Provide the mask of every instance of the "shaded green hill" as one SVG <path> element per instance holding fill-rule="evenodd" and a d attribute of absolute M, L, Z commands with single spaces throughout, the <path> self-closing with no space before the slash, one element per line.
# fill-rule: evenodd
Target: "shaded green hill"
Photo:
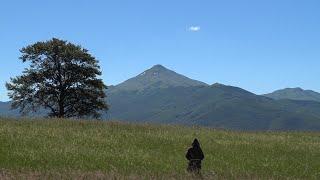
<path fill-rule="evenodd" d="M 151 68 L 143 72 L 137 76 L 127 80 L 124 82 L 116 86 L 116 90 L 127 91 L 141 91 L 151 89 L 155 89 L 173 87 L 179 87 L 202 86 L 206 86 L 208 85 L 204 83 L 199 81 L 193 80 L 177 73 L 166 68 L 161 65 L 156 65 Z M 110 87 L 109 91 L 113 91 L 114 87 Z"/>
<path fill-rule="evenodd" d="M 299 100 L 312 101 L 316 101 L 320 102 L 320 93 L 310 90 L 304 90 L 300 88 L 287 88 L 279 90 L 278 90 L 268 94 L 263 95 L 274 99 L 284 99 Z"/>
<path fill-rule="evenodd" d="M 109 95 L 109 101 L 112 107 L 109 112 L 110 119 L 120 119 L 130 121 L 144 122 L 167 123 L 177 124 L 198 125 L 231 129 L 246 130 L 320 130 L 320 103 L 312 102 L 305 102 L 285 100 L 274 100 L 263 96 L 259 96 L 239 88 L 217 84 L 211 86 L 191 87 L 174 87 L 142 92 L 134 91 L 123 91 Z"/>
<path fill-rule="evenodd" d="M 223 85 L 218 83 L 211 85 L 202 84 L 184 77 L 160 65 L 157 65 L 137 76 L 118 85 L 112 87 L 107 91 L 109 103 L 111 107 L 108 116 L 111 119 L 118 119 L 133 122 L 146 122 L 175 124 L 198 125 L 222 128 L 244 130 L 320 130 L 320 103 L 316 102 L 285 100 L 276 100 L 263 96 L 256 95 L 252 93 L 237 87 Z"/>
<path fill-rule="evenodd" d="M 20 110 L 12 110 L 11 107 L 11 103 L 9 102 L 0 102 L 0 116 L 11 117 L 16 117 L 20 116 L 19 111 Z"/>

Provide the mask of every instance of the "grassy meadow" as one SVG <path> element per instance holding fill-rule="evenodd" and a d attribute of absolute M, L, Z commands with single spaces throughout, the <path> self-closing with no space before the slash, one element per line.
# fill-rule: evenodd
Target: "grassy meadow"
<path fill-rule="evenodd" d="M 186 173 L 187 162 L 184 156 L 187 149 L 195 137 L 199 138 L 205 157 L 203 164 L 202 174 L 204 179 L 320 179 L 320 133 L 308 132 L 240 132 L 194 127 L 172 126 L 140 124 L 131 124 L 116 122 L 86 121 L 64 120 L 59 119 L 43 120 L 11 119 L 1 118 L 0 123 L 0 179 L 14 179 L 18 178 L 41 179 L 159 179 L 190 179 L 194 178 Z"/>

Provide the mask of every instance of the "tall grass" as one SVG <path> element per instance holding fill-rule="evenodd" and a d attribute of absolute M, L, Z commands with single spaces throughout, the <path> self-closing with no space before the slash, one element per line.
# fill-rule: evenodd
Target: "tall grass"
<path fill-rule="evenodd" d="M 56 119 L 52 120 L 26 120 L 1 119 L 0 124 L 0 175 L 7 176 L 35 175 L 46 177 L 80 177 L 93 175 L 123 178 L 127 177 L 164 178 L 168 177 L 175 178 L 184 178 L 189 177 L 185 171 L 187 162 L 184 156 L 187 149 L 195 137 L 199 138 L 205 157 L 202 170 L 203 176 L 208 178 L 217 177 L 229 179 L 248 178 L 257 178 L 274 179 L 285 178 L 308 179 L 320 179 L 320 133 L 302 132 L 242 132 L 218 130 L 205 128 L 140 124 L 129 124 L 117 122 L 81 121 Z"/>

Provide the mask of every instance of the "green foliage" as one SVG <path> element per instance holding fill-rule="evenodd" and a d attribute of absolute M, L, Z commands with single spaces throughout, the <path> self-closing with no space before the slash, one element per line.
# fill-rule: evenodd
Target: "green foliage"
<path fill-rule="evenodd" d="M 95 58 L 88 53 L 88 51 L 80 46 L 69 43 L 65 41 L 53 38 L 54 39 L 44 42 L 38 42 L 21 49 L 22 54 L 20 58 L 23 62 L 29 62 L 29 68 L 25 69 L 22 75 L 11 79 L 11 82 L 6 84 L 9 91 L 9 96 L 12 100 L 12 108 L 20 108 L 22 113 L 34 112 L 42 108 L 48 109 L 50 117 L 80 117 L 87 116 L 100 117 L 99 111 L 108 109 L 104 100 L 105 96 L 104 90 L 107 89 L 102 80 L 96 77 L 102 75 L 99 69 L 98 62 Z"/>
<path fill-rule="evenodd" d="M 320 179 L 320 133 L 296 132 L 276 132 L 252 133 L 218 130 L 203 128 L 190 128 L 179 126 L 169 126 L 139 125 L 110 122 L 86 121 L 77 121 L 57 119 L 55 120 L 0 120 L 0 171 L 15 174 L 23 173 L 30 174 L 34 173 L 65 177 L 73 176 L 77 177 L 83 174 L 90 176 L 95 173 L 117 178 L 132 175 L 138 179 L 142 177 L 153 178 L 162 178 L 168 176 L 172 176 L 179 179 L 184 179 L 188 176 L 185 171 L 187 163 L 184 154 L 195 136 L 199 139 L 205 154 L 202 173 L 204 177 L 210 179 L 217 177 L 228 179 L 286 179 Z"/>

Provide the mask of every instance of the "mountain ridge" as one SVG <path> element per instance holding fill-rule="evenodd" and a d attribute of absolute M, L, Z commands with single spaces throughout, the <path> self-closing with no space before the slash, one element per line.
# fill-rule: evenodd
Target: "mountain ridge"
<path fill-rule="evenodd" d="M 264 96 L 255 94 L 241 88 L 217 83 L 210 85 L 191 79 L 166 68 L 160 65 L 155 66 L 124 82 L 114 86 L 109 87 L 106 91 L 107 95 L 107 102 L 110 106 L 110 110 L 104 115 L 104 119 L 120 120 L 132 122 L 141 122 L 154 123 L 173 124 L 196 125 L 219 128 L 242 130 L 320 130 L 320 102 L 284 99 L 279 100 Z"/>
<path fill-rule="evenodd" d="M 175 72 L 164 67 L 164 66 L 157 64 L 159 65 L 155 65 L 149 69 L 146 70 L 138 75 L 110 88 L 113 89 L 129 91 L 142 91 L 146 89 L 166 88 L 171 87 L 184 86 L 182 87 L 193 86 L 207 86 L 209 85 L 205 83 L 200 81 L 191 79 Z"/>
<path fill-rule="evenodd" d="M 320 93 L 310 90 L 305 90 L 299 87 L 295 87 L 297 88 L 286 88 L 274 91 L 274 92 L 266 94 L 263 95 L 265 96 L 274 99 L 278 100 L 281 99 L 301 100 L 315 101 L 320 102 Z"/>
<path fill-rule="evenodd" d="M 132 90 L 125 90 L 116 86 L 112 88 L 119 89 L 123 91 L 109 91 L 108 94 L 111 107 L 109 114 L 109 119 L 120 119 L 133 122 L 146 122 L 172 124 L 198 125 L 222 128 L 244 130 L 312 130 L 316 129 L 320 130 L 320 112 L 320 103 L 299 102 L 294 100 L 275 100 L 271 98 L 254 94 L 238 87 L 230 86 L 218 83 L 211 84 L 213 85 L 202 84 L 199 86 L 169 86 L 158 88 L 144 88 L 142 92 L 136 89 Z M 138 75 L 139 77 L 147 74 L 148 70 Z M 138 79 L 132 78 L 131 82 Z M 306 103 L 308 108 L 303 108 Z M 162 66 L 155 66 L 158 67 L 162 69 Z"/>

